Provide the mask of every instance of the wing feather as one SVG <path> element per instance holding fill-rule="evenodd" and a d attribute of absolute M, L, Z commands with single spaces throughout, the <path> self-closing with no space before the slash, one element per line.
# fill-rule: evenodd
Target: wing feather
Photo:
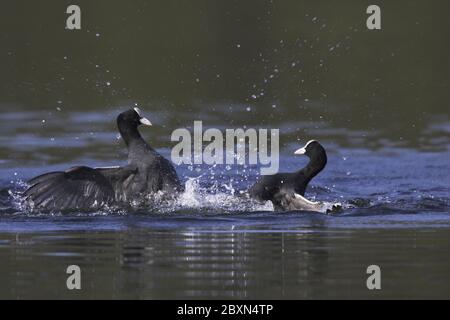
<path fill-rule="evenodd" d="M 113 187 L 115 193 L 115 197 L 116 201 L 128 201 L 129 195 L 133 193 L 132 188 L 136 176 L 138 172 L 138 168 L 133 165 L 128 165 L 123 167 L 104 167 L 94 168 L 101 174 L 106 177 Z"/>
<path fill-rule="evenodd" d="M 36 209 L 55 210 L 84 209 L 91 209 L 100 207 L 106 204 L 111 204 L 114 200 L 114 192 L 113 187 L 109 180 L 100 172 L 95 169 L 87 167 L 76 167 L 63 172 L 52 172 L 34 178 L 30 180 L 30 186 L 24 193 L 24 197 L 31 207 Z"/>

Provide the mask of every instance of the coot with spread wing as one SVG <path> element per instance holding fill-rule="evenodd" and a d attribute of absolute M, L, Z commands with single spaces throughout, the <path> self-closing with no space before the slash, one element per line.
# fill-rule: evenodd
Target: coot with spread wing
<path fill-rule="evenodd" d="M 93 209 L 112 204 L 127 202 L 144 197 L 156 192 L 161 191 L 165 194 L 171 195 L 183 190 L 178 177 L 172 164 L 146 143 L 138 131 L 140 125 L 151 125 L 150 121 L 142 116 L 138 107 L 119 114 L 117 121 L 119 131 L 128 149 L 128 164 L 121 167 L 90 168 L 85 166 L 75 167 L 63 172 L 54 172 L 43 174 L 28 181 L 30 186 L 24 193 L 26 203 L 33 209 L 56 210 L 87 209 Z"/>

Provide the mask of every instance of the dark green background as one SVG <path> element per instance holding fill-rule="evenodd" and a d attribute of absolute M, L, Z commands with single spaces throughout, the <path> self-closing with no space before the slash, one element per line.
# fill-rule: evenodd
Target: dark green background
<path fill-rule="evenodd" d="M 449 22 L 450 2 L 446 1 L 301 1 L 297 0 L 273 1 L 196 0 L 192 1 L 116 1 L 104 0 L 74 1 L 21 1 L 2 1 L 0 17 L 0 105 L 2 109 L 13 106 L 27 110 L 44 109 L 54 110 L 60 100 L 66 110 L 102 109 L 136 102 L 141 105 L 167 109 L 175 118 L 179 111 L 188 111 L 200 120 L 203 112 L 228 104 L 253 106 L 252 121 L 258 124 L 299 119 L 314 121 L 326 116 L 330 124 L 348 129 L 382 130 L 389 127 L 386 133 L 412 137 L 425 128 L 430 118 L 445 116 L 449 108 L 450 61 Z M 78 31 L 65 30 L 66 9 L 69 4 L 78 4 L 82 11 L 82 29 Z M 371 31 L 366 28 L 366 7 L 376 3 L 382 8 L 382 31 Z M 229 112 L 222 120 L 232 122 L 240 116 Z M 281 108 L 271 108 L 274 103 Z M 262 92 L 263 96 L 252 98 Z"/>

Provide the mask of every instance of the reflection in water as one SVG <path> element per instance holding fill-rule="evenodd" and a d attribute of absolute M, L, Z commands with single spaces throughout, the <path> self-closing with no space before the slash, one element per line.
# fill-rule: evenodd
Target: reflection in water
<path fill-rule="evenodd" d="M 0 239 L 0 280 L 2 284 L 0 298 L 137 298 L 141 299 L 174 298 L 352 298 L 368 298 L 449 297 L 450 263 L 447 253 L 450 246 L 447 230 L 419 231 L 411 230 L 320 230 L 316 232 L 263 232 L 143 230 L 137 228 L 131 232 L 112 232 L 52 234 L 1 234 Z M 71 264 L 78 264 L 82 270 L 82 291 L 70 291 L 65 288 L 66 275 L 65 268 Z M 382 290 L 377 292 L 366 290 L 366 267 L 371 264 L 379 264 L 382 271 Z"/>
<path fill-rule="evenodd" d="M 203 233 L 189 232 L 168 234 L 163 232 L 155 234 L 150 240 L 144 233 L 129 237 L 132 243 L 143 243 L 141 247 L 126 247 L 122 255 L 123 266 L 136 269 L 136 279 L 128 279 L 133 282 L 130 287 L 139 288 L 140 295 L 145 297 L 147 289 L 155 290 L 160 296 L 181 298 L 186 297 L 201 298 L 221 297 L 238 298 L 251 298 L 256 296 L 269 298 L 289 296 L 307 297 L 297 287 L 302 279 L 309 278 L 311 272 L 322 274 L 327 268 L 327 251 L 322 249 L 327 239 L 323 238 L 308 242 L 308 233 L 298 234 L 270 233 Z"/>

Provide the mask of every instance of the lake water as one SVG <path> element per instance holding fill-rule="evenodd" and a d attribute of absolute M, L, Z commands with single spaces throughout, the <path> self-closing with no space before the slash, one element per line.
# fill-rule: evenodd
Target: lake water
<path fill-rule="evenodd" d="M 342 203 L 344 211 L 331 215 L 308 212 L 274 212 L 270 203 L 258 205 L 241 195 L 257 178 L 258 168 L 237 166 L 178 166 L 176 170 L 186 185 L 186 191 L 175 201 L 146 207 L 63 214 L 36 214 L 21 209 L 20 194 L 26 180 L 39 173 L 66 168 L 76 164 L 99 165 L 121 165 L 125 156 L 124 147 L 115 130 L 114 115 L 119 109 L 107 113 L 50 111 L 40 112 L 5 112 L 0 115 L 2 123 L 0 143 L 2 147 L 0 210 L 0 298 L 9 298 L 320 298 L 450 298 L 450 292 L 450 250 L 449 123 L 435 123 L 423 132 L 424 147 L 395 146 L 396 141 L 384 141 L 385 146 L 361 147 L 373 137 L 369 133 L 348 132 L 349 141 L 339 138 L 340 129 L 331 127 L 313 133 L 327 148 L 329 159 L 327 167 L 312 182 L 307 192 L 308 199 Z M 170 145 L 166 131 L 170 126 L 166 117 L 148 111 L 148 117 L 160 125 L 140 129 L 153 145 Z M 298 141 L 283 145 L 280 167 L 285 171 L 292 171 L 306 164 L 306 159 L 291 153 L 302 143 Z M 82 290 L 75 292 L 66 289 L 66 267 L 73 263 L 82 268 Z M 382 291 L 369 291 L 366 286 L 366 268 L 374 263 L 382 269 Z M 282 131 L 288 132 L 291 124 L 280 124 Z M 170 149 L 160 148 L 161 152 L 168 157 Z"/>

